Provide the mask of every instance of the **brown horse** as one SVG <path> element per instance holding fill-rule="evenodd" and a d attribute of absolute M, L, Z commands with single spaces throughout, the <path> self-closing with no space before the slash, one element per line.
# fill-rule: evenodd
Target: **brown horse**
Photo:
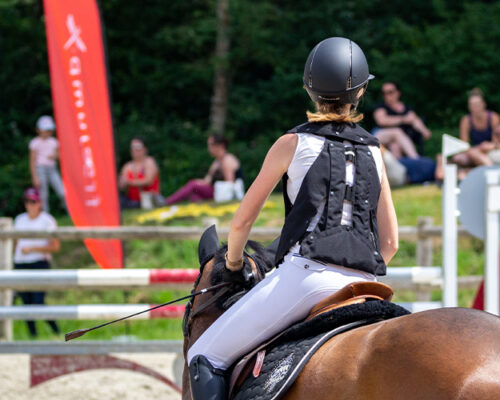
<path fill-rule="evenodd" d="M 318 400 L 328 399 L 343 400 L 386 400 L 390 399 L 419 400 L 500 400 L 500 318 L 481 311 L 458 308 L 447 308 L 416 313 L 358 328 L 338 335 L 326 342 L 313 356 L 283 398 L 287 400 L 311 399 Z M 218 293 L 206 293 L 196 298 L 186 312 L 184 351 L 185 357 L 190 346 L 223 312 L 212 299 Z M 195 287 L 195 292 L 214 284 L 212 274 L 214 261 L 210 260 L 205 265 Z M 191 399 L 188 368 L 185 364 L 183 376 L 183 400 Z M 195 312 L 203 308 L 202 312 Z"/>

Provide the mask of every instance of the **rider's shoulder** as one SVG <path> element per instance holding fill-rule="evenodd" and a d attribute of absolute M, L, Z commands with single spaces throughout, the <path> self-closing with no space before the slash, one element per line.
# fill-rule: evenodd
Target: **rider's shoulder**
<path fill-rule="evenodd" d="M 293 133 L 285 133 L 277 139 L 273 147 L 277 147 L 281 149 L 288 149 L 295 150 L 296 146 L 297 146 L 298 138 L 297 134 Z"/>

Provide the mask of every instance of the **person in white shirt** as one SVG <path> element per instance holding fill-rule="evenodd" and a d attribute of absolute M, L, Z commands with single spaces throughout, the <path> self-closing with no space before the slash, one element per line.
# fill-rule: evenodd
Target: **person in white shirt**
<path fill-rule="evenodd" d="M 16 241 L 14 257 L 14 265 L 15 269 L 27 270 L 38 269 L 50 269 L 51 254 L 60 250 L 60 241 L 57 239 L 43 239 L 23 238 Z M 54 218 L 49 214 L 43 211 L 42 208 L 40 192 L 35 187 L 30 187 L 24 193 L 24 201 L 26 212 L 19 215 L 15 218 L 14 225 L 14 229 L 21 230 L 48 230 L 56 228 L 57 224 Z M 45 304 L 45 292 L 18 292 L 24 304 L 32 304 L 41 305 Z M 27 321 L 29 332 L 31 337 L 37 337 L 37 332 L 34 321 Z M 55 321 L 47 321 L 54 333 L 58 334 L 60 331 Z"/>
<path fill-rule="evenodd" d="M 59 156 L 59 145 L 57 139 L 52 136 L 55 129 L 55 125 L 51 116 L 42 116 L 37 120 L 36 129 L 38 136 L 30 141 L 29 145 L 30 153 L 30 169 L 33 187 L 40 189 L 41 198 L 44 211 L 49 212 L 49 183 L 60 199 L 65 208 L 65 196 L 63 184 L 60 175 L 58 171 L 56 162 Z"/>

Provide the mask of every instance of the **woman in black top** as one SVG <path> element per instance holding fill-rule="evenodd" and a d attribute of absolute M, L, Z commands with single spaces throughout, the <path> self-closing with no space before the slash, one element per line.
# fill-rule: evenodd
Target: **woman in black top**
<path fill-rule="evenodd" d="M 429 139 L 431 136 L 431 132 L 413 110 L 400 100 L 401 93 L 398 84 L 394 82 L 385 82 L 382 87 L 382 93 L 385 101 L 375 109 L 374 118 L 377 125 L 373 132 L 383 146 L 387 147 L 395 157 L 399 159 L 405 156 L 409 158 L 416 159 L 423 153 L 422 148 L 423 143 L 422 139 Z"/>

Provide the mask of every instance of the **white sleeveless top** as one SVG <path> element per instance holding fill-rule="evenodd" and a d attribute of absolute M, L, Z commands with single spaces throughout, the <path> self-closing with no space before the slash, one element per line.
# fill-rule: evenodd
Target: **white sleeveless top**
<path fill-rule="evenodd" d="M 298 141 L 295 153 L 287 172 L 288 177 L 287 184 L 287 193 L 291 203 L 294 204 L 296 198 L 303 180 L 309 169 L 319 155 L 324 145 L 325 138 L 320 136 L 304 133 L 297 133 Z M 383 161 L 380 149 L 376 146 L 369 146 L 370 151 L 375 162 L 380 182 L 382 178 L 382 166 Z M 345 202 L 342 214 L 341 225 L 352 225 L 352 205 Z M 350 186 L 354 186 L 355 168 L 353 162 L 346 162 L 346 184 Z M 318 222 L 325 206 L 325 201 L 323 201 L 318 208 L 318 212 L 309 225 L 308 231 L 312 231 Z"/>

